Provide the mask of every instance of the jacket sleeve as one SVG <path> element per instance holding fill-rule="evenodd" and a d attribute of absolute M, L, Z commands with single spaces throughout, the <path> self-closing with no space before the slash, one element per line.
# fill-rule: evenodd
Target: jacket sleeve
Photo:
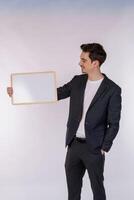
<path fill-rule="evenodd" d="M 103 142 L 102 149 L 107 152 L 109 151 L 113 143 L 113 141 L 117 134 L 119 129 L 119 123 L 121 115 L 121 111 L 122 105 L 121 106 L 122 101 L 121 94 L 121 88 L 119 87 L 117 88 L 116 88 L 111 97 L 109 103 L 108 108 L 107 125 L 108 125 L 106 131 L 105 137 Z"/>
<path fill-rule="evenodd" d="M 70 97 L 72 87 L 73 81 L 76 76 L 75 75 L 72 79 L 72 80 L 65 84 L 61 87 L 57 88 L 57 96 L 58 100 L 64 99 Z"/>

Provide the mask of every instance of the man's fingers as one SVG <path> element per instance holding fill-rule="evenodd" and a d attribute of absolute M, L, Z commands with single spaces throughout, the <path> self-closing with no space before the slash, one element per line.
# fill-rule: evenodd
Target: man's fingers
<path fill-rule="evenodd" d="M 7 92 L 10 97 L 13 95 L 13 88 L 11 87 L 7 87 Z"/>
<path fill-rule="evenodd" d="M 102 156 L 103 155 L 105 155 L 105 151 L 101 149 Z"/>

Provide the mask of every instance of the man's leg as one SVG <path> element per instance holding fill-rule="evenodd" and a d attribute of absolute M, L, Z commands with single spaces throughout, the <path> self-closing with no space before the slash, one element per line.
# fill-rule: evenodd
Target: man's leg
<path fill-rule="evenodd" d="M 68 148 L 65 162 L 65 166 L 66 176 L 68 191 L 68 200 L 80 200 L 81 198 L 81 197 L 82 179 L 85 173 L 85 167 L 83 163 L 82 162 L 79 157 L 80 151 L 81 151 L 79 146 L 74 141 L 71 146 L 71 147 Z"/>
<path fill-rule="evenodd" d="M 84 163 L 87 169 L 91 184 L 91 186 L 93 193 L 94 200 L 106 200 L 106 197 L 105 190 L 103 182 L 104 182 L 104 175 L 103 177 L 104 169 L 105 155 L 102 155 L 101 152 L 99 154 L 95 154 L 89 153 L 84 156 Z"/>

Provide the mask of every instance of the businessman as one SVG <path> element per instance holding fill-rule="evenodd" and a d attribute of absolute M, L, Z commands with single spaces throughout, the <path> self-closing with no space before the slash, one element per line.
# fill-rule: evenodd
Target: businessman
<path fill-rule="evenodd" d="M 94 200 L 106 200 L 106 195 L 104 185 L 104 174 L 105 152 L 109 152 L 119 129 L 119 124 L 121 113 L 121 89 L 118 85 L 108 78 L 105 74 L 101 72 L 101 66 L 106 59 L 106 53 L 102 45 L 95 43 L 88 44 L 82 44 L 81 47 L 80 63 L 79 64 L 83 74 L 74 76 L 71 81 L 67 83 L 61 87 L 57 88 L 58 100 L 64 99 L 70 97 L 69 115 L 67 124 L 66 139 L 67 152 L 65 162 L 65 168 L 68 192 L 68 200 L 80 200 L 81 198 L 82 181 L 86 170 L 87 170 L 89 177 Z M 8 88 L 8 94 L 11 96 L 13 92 L 12 88 Z"/>

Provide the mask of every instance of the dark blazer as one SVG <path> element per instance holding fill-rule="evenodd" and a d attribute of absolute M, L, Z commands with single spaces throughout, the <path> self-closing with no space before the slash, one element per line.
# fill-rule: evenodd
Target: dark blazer
<path fill-rule="evenodd" d="M 97 152 L 101 149 L 107 152 L 109 151 L 112 145 L 113 141 L 117 134 L 119 129 L 119 125 L 121 110 L 121 88 L 104 74 L 104 78 L 95 95 L 87 111 L 85 119 L 85 133 L 89 149 L 93 152 Z M 68 118 L 66 136 L 66 146 L 71 144 L 72 141 L 76 134 L 80 122 L 82 117 L 83 107 L 84 93 L 88 76 L 87 74 L 78 75 L 74 76 L 72 80 L 66 84 L 61 87 L 57 88 L 58 100 L 64 99 L 70 97 L 69 117 Z"/>

